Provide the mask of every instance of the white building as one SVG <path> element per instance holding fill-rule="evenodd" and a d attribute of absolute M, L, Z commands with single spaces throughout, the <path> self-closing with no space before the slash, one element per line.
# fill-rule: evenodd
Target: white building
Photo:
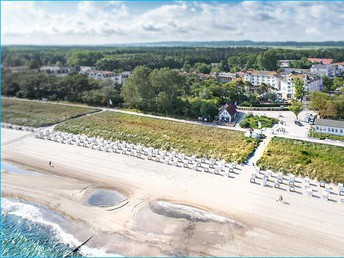
<path fill-rule="evenodd" d="M 215 71 L 214 76 L 217 82 L 229 82 L 233 80 L 236 80 L 237 77 L 235 73 L 227 73 L 221 72 L 223 73 L 216 72 Z"/>
<path fill-rule="evenodd" d="M 227 102 L 225 105 L 220 108 L 219 113 L 219 121 L 222 122 L 228 123 L 229 122 L 234 121 L 234 120 L 236 117 L 237 112 L 236 107 L 232 102 Z"/>
<path fill-rule="evenodd" d="M 98 71 L 94 70 L 88 72 L 88 76 L 95 79 L 100 80 L 111 79 L 114 83 L 122 85 L 129 77 L 129 76 L 133 73 L 129 71 L 123 72 L 119 74 L 115 74 L 114 72 L 108 71 Z"/>
<path fill-rule="evenodd" d="M 344 136 L 344 121 L 335 120 L 327 119 L 317 119 L 319 118 L 315 119 L 315 120 L 313 128 L 315 129 L 315 132 L 320 133 L 332 134 L 335 135 Z"/>
<path fill-rule="evenodd" d="M 244 82 L 248 81 L 249 82 L 253 85 L 256 86 L 260 85 L 263 83 L 264 83 L 272 87 L 277 91 L 280 89 L 280 79 L 278 76 L 277 72 L 271 71 L 251 71 L 249 72 L 245 72 L 243 78 Z"/>
<path fill-rule="evenodd" d="M 54 66 L 43 66 L 38 70 L 41 72 L 43 72 L 52 75 L 64 76 L 72 72 L 74 70 L 70 67 L 66 67 Z"/>
<path fill-rule="evenodd" d="M 282 98 L 287 99 L 293 98 L 294 94 L 294 89 L 293 84 L 296 79 L 300 79 L 304 83 L 304 87 L 305 91 L 310 92 L 319 91 L 323 89 L 323 82 L 321 76 L 308 73 L 306 74 L 290 74 L 286 76 L 281 80 L 280 85 L 280 89 L 279 93 L 281 94 Z"/>
<path fill-rule="evenodd" d="M 336 67 L 331 64 L 315 64 L 310 68 L 311 72 L 311 73 L 316 74 L 322 76 L 327 76 L 331 78 L 334 78 L 336 75 Z"/>

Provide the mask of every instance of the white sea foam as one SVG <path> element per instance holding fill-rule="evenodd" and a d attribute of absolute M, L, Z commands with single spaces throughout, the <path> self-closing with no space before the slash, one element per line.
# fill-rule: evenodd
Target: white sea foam
<path fill-rule="evenodd" d="M 28 203 L 15 200 L 11 200 L 3 198 L 1 198 L 2 204 L 2 212 L 6 214 L 18 216 L 19 217 L 31 221 L 29 222 L 40 224 L 51 228 L 61 242 L 69 245 L 72 247 L 80 246 L 81 242 L 76 239 L 73 235 L 66 232 L 56 223 L 51 221 L 43 215 L 44 209 L 37 205 L 33 205 Z M 80 248 L 80 253 L 85 256 L 98 256 L 102 257 L 119 256 L 118 254 L 107 253 L 106 250 L 94 248 L 90 248 L 85 245 Z M 62 216 L 55 214 L 55 216 L 61 220 Z"/>

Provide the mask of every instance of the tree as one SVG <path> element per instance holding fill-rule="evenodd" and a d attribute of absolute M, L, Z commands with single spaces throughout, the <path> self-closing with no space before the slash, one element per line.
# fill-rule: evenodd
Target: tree
<path fill-rule="evenodd" d="M 319 91 L 316 91 L 311 93 L 309 107 L 310 109 L 318 111 L 325 107 L 327 101 L 331 99 L 330 95 L 327 94 Z"/>
<path fill-rule="evenodd" d="M 304 82 L 298 78 L 293 82 L 294 92 L 294 96 L 296 99 L 300 99 L 302 103 L 303 98 L 305 95 Z"/>
<path fill-rule="evenodd" d="M 276 52 L 277 51 L 273 49 L 269 49 L 258 55 L 257 59 L 257 63 L 258 67 L 262 70 L 265 70 L 274 71 L 278 69 L 278 58 Z"/>
<path fill-rule="evenodd" d="M 302 103 L 298 102 L 298 101 L 294 99 L 291 101 L 291 105 L 288 108 L 288 109 L 295 114 L 297 120 L 298 119 L 298 115 L 302 112 L 303 108 L 303 107 Z"/>
<path fill-rule="evenodd" d="M 144 110 L 152 110 L 154 106 L 155 95 L 154 90 L 149 78 L 150 74 L 152 71 L 151 69 L 145 66 L 137 66 L 133 71 L 132 75 L 127 79 L 122 88 L 121 96 L 122 96 L 126 104 Z"/>
<path fill-rule="evenodd" d="M 328 92 L 332 90 L 333 84 L 333 82 L 331 78 L 327 76 L 323 76 L 322 78 L 324 87 L 324 92 Z"/>
<path fill-rule="evenodd" d="M 157 69 L 153 70 L 149 77 L 150 82 L 154 90 L 156 97 L 156 101 L 157 107 L 160 112 L 173 113 L 175 109 L 175 104 L 179 95 L 181 94 L 182 84 L 182 79 L 180 75 L 174 70 L 167 68 Z"/>

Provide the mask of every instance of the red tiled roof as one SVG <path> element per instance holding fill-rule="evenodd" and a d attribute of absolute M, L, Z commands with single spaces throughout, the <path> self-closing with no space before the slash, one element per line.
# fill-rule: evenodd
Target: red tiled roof
<path fill-rule="evenodd" d="M 340 65 L 344 66 L 344 62 L 339 62 L 335 63 L 331 63 L 334 65 Z"/>
<path fill-rule="evenodd" d="M 316 63 L 331 64 L 333 61 L 333 59 L 329 59 L 315 58 L 308 58 L 309 61 L 313 63 L 318 62 Z"/>

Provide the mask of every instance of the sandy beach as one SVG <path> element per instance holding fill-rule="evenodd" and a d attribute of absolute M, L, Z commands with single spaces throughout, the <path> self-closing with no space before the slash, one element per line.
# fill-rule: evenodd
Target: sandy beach
<path fill-rule="evenodd" d="M 87 226 L 88 231 L 96 234 L 88 245 L 96 247 L 126 256 L 163 256 L 168 255 L 203 256 L 344 256 L 344 204 L 336 201 L 328 201 L 308 196 L 304 193 L 293 193 L 269 187 L 264 187 L 248 182 L 253 168 L 246 166 L 240 167 L 237 175 L 231 178 L 198 172 L 123 155 L 98 151 L 34 138 L 32 133 L 2 129 L 2 160 L 29 169 L 42 172 L 44 176 L 2 173 L 2 197 L 16 197 L 47 206 L 74 220 Z M 217 215 L 219 219 L 200 221 L 183 217 L 163 216 L 161 210 L 157 213 L 152 208 L 158 202 L 186 205 Z M 126 196 L 125 200 L 111 207 L 95 207 L 85 204 L 85 199 L 96 189 L 100 188 L 114 190 Z M 284 197 L 285 203 L 275 201 L 281 193 Z M 80 232 L 79 237 L 85 237 L 87 232 Z M 48 166 L 51 160 L 53 167 Z"/>

